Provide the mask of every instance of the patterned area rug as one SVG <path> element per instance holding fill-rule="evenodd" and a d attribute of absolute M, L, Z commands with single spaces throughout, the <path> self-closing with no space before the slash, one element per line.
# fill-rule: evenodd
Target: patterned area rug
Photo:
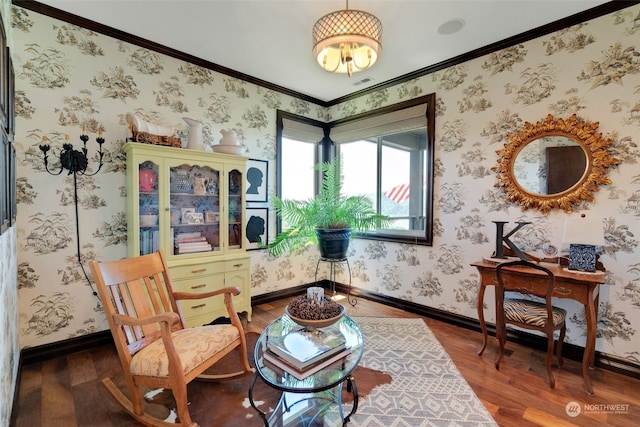
<path fill-rule="evenodd" d="M 422 319 L 353 317 L 362 329 L 365 341 L 365 350 L 359 365 L 391 374 L 392 382 L 375 388 L 360 401 L 356 414 L 352 417 L 349 426 L 383 427 L 428 426 L 497 426 L 494 420 L 463 377 L 442 346 Z M 325 418 L 325 425 L 339 425 L 337 412 Z M 345 404 L 345 413 L 349 412 L 350 406 Z"/>
<path fill-rule="evenodd" d="M 353 317 L 362 329 L 365 343 L 364 354 L 354 374 L 359 393 L 359 402 L 356 414 L 350 420 L 348 427 L 459 427 L 498 426 L 456 367 L 442 346 L 422 319 L 383 318 L 373 317 Z M 250 377 L 239 380 L 219 383 L 192 382 L 188 387 L 191 417 L 202 426 L 209 425 L 236 427 L 263 426 L 255 410 L 248 405 L 247 392 Z M 150 410 L 170 422 L 175 422 L 169 413 L 175 405 L 167 391 L 153 397 Z M 261 408 L 267 412 L 274 407 L 280 394 L 258 381 L 255 395 L 260 396 Z M 326 412 L 323 418 L 304 426 L 338 427 L 342 425 L 337 409 Z M 248 332 L 247 338 L 251 363 L 256 335 Z M 351 412 L 352 404 L 349 393 L 344 392 L 344 414 Z M 237 363 L 233 356 L 229 362 L 232 366 Z"/>
<path fill-rule="evenodd" d="M 231 427 L 263 427 L 263 423 L 258 414 L 250 405 L 247 392 L 251 381 L 251 377 L 245 377 L 231 381 L 213 382 L 192 381 L 188 386 L 188 393 L 192 420 L 202 426 Z M 175 402 L 170 390 L 157 389 L 150 390 L 146 397 L 145 410 L 154 416 L 171 423 L 178 423 L 175 411 Z M 354 371 L 354 375 L 359 378 L 358 389 L 361 398 L 380 385 L 389 383 L 393 380 L 388 374 L 359 365 Z M 270 415 L 278 402 L 281 392 L 267 386 L 263 382 L 258 380 L 254 389 L 254 394 L 258 406 Z M 232 353 L 226 356 L 216 365 L 207 372 L 212 374 L 237 371 L 241 369 L 236 353 Z M 258 337 L 258 333 L 250 332 L 246 334 L 250 364 L 254 367 L 253 350 Z M 124 415 L 125 421 L 113 422 L 119 427 L 138 425 L 128 415 Z M 123 392 L 128 395 L 128 391 L 124 387 L 124 379 L 120 376 L 114 379 Z M 344 392 L 343 397 L 343 402 L 352 402 L 352 394 Z"/>

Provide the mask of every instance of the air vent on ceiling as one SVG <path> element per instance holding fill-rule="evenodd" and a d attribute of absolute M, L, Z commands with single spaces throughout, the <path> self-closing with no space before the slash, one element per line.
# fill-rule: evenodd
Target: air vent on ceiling
<path fill-rule="evenodd" d="M 354 82 L 353 84 L 354 86 L 358 86 L 362 84 L 371 82 L 373 79 L 372 77 L 368 76 Z"/>

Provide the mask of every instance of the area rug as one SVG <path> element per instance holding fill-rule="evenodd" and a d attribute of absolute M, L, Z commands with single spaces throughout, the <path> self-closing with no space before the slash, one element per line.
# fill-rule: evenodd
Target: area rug
<path fill-rule="evenodd" d="M 388 373 L 392 378 L 391 383 L 377 387 L 360 400 L 357 412 L 351 419 L 349 426 L 357 427 L 454 426 L 497 426 L 494 420 L 463 377 L 440 343 L 422 319 L 418 318 L 407 319 L 399 318 L 353 317 L 361 328 L 365 339 L 365 348 L 360 366 Z M 340 426 L 337 413 L 325 418 L 325 426 Z M 345 411 L 351 410 L 346 404 Z"/>
<path fill-rule="evenodd" d="M 352 416 L 348 426 L 359 427 L 476 427 L 481 426 L 492 427 L 497 425 L 432 332 L 421 318 L 411 318 L 353 317 L 362 329 L 365 345 L 364 355 L 354 373 L 359 395 L 359 402 L 356 414 Z M 188 387 L 191 418 L 202 426 L 247 427 L 263 425 L 255 410 L 248 405 L 247 392 L 252 377 L 247 377 L 237 380 L 219 383 L 192 382 Z M 280 394 L 258 380 L 254 392 L 255 399 L 260 402 L 260 408 L 268 413 L 275 407 Z M 171 422 L 175 422 L 169 408 L 174 407 L 171 396 L 163 393 L 151 398 L 147 408 Z M 325 427 L 337 427 L 342 425 L 337 410 L 330 410 L 324 416 L 321 424 Z M 248 332 L 249 360 L 253 365 L 253 350 L 258 334 Z M 344 412 L 349 414 L 352 404 L 349 399 L 345 399 Z M 232 354 L 223 360 L 230 365 L 237 363 Z M 345 393 L 344 398 L 351 397 Z"/>
<path fill-rule="evenodd" d="M 248 388 L 253 377 L 249 376 L 229 381 L 219 382 L 209 382 L 193 381 L 188 385 L 189 407 L 192 420 L 203 426 L 230 427 L 242 427 L 263 426 L 263 422 L 256 411 L 250 406 L 248 398 Z M 168 422 L 178 423 L 175 413 L 175 402 L 170 391 L 160 389 L 148 391 L 145 406 L 145 410 L 157 417 Z M 353 375 L 359 379 L 357 383 L 360 398 L 367 395 L 375 387 L 392 382 L 391 376 L 380 371 L 362 366 L 358 366 Z M 269 415 L 277 405 L 281 393 L 265 385 L 262 381 L 258 380 L 254 389 L 254 397 L 258 406 Z M 212 373 L 237 371 L 241 368 L 236 353 L 232 352 L 207 372 Z M 258 337 L 257 333 L 250 332 L 246 335 L 250 365 L 254 367 L 253 350 Z M 116 382 L 127 396 L 128 392 L 124 388 L 122 378 L 118 378 Z M 352 395 L 344 392 L 343 402 L 352 402 Z"/>

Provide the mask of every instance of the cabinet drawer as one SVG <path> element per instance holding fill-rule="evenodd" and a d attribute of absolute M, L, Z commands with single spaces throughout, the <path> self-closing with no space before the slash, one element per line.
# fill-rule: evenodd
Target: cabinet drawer
<path fill-rule="evenodd" d="M 173 280 L 179 280 L 221 273 L 224 273 L 225 265 L 222 263 L 202 263 L 200 264 L 196 264 L 176 266 L 170 268 L 171 273 Z"/>
<path fill-rule="evenodd" d="M 223 295 L 197 300 L 182 300 L 178 302 L 185 318 L 191 326 L 193 326 L 191 320 L 199 317 L 202 322 L 200 325 L 211 322 L 218 317 L 223 316 L 227 317 L 223 302 Z"/>
<path fill-rule="evenodd" d="M 229 272 L 237 270 L 249 269 L 250 265 L 250 259 L 248 258 L 240 258 L 242 259 L 230 260 L 226 261 L 225 264 L 224 270 L 225 272 Z"/>
<path fill-rule="evenodd" d="M 178 280 L 174 280 L 173 284 L 176 291 L 199 293 L 217 290 L 223 288 L 225 283 L 225 278 L 223 274 L 213 274 L 215 275 L 200 276 Z"/>

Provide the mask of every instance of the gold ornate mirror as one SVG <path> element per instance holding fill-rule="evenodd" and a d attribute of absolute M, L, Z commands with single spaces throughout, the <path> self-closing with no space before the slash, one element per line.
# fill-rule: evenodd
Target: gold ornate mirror
<path fill-rule="evenodd" d="M 497 173 L 498 183 L 494 184 L 506 193 L 505 200 L 520 205 L 522 210 L 533 209 L 539 210 L 545 215 L 553 209 L 563 209 L 567 212 L 571 212 L 574 206 L 583 201 L 594 201 L 594 192 L 598 191 L 598 186 L 612 183 L 607 176 L 609 167 L 621 163 L 618 159 L 614 158 L 609 150 L 612 140 L 597 132 L 599 122 L 588 123 L 578 118 L 575 114 L 567 119 L 556 119 L 550 113 L 544 121 L 539 121 L 534 124 L 526 122 L 523 128 L 515 134 L 508 135 L 509 142 L 505 144 L 503 149 L 497 151 L 499 164 L 491 169 Z"/>

